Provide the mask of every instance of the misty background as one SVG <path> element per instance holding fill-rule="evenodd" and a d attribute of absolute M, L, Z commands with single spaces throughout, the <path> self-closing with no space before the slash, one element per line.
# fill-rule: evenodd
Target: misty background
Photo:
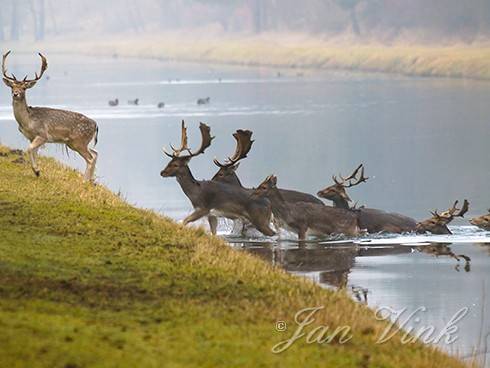
<path fill-rule="evenodd" d="M 490 0 L 430 0 L 306 0 L 299 2 L 295 0 L 133 0 L 0 0 L 0 41 L 46 40 L 120 36 L 142 37 L 170 31 L 204 32 L 210 35 L 249 35 L 267 32 L 290 33 L 306 33 L 323 39 L 348 37 L 349 41 L 376 41 L 387 43 L 398 41 L 428 43 L 473 43 L 486 41 L 490 33 Z"/>

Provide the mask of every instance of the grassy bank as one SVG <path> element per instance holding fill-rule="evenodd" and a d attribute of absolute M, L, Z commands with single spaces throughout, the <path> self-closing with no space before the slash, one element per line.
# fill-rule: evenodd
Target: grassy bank
<path fill-rule="evenodd" d="M 336 69 L 392 73 L 414 76 L 428 76 L 485 79 L 490 79 L 490 46 L 486 45 L 423 46 L 396 44 L 389 46 L 374 42 L 359 44 L 343 42 L 326 41 L 305 36 L 293 35 L 271 35 L 216 38 L 202 37 L 198 34 L 194 34 L 190 37 L 182 34 L 165 34 L 157 36 L 148 36 L 142 35 L 136 38 L 113 39 L 102 41 L 55 41 L 48 44 L 5 44 L 6 48 L 29 51 L 39 50 L 97 55 L 149 58 L 244 65 L 264 65 L 269 66 L 326 69 Z"/>
<path fill-rule="evenodd" d="M 208 367 L 237 367 L 303 366 L 305 361 L 313 367 L 463 367 L 454 359 L 419 344 L 402 345 L 398 336 L 384 344 L 373 344 L 386 325 L 375 320 L 371 310 L 353 302 L 344 294 L 324 290 L 310 282 L 287 274 L 249 255 L 232 250 L 220 239 L 206 235 L 203 231 L 187 229 L 153 213 L 132 207 L 101 186 L 94 187 L 83 182 L 80 174 L 49 159 L 41 159 L 42 177 L 36 179 L 19 154 L 0 146 L 0 367 L 7 367 Z M 308 344 L 302 339 L 280 355 L 271 353 L 271 346 L 293 335 L 293 316 L 300 308 L 326 306 L 307 331 L 320 324 L 334 327 L 344 325 L 352 326 L 353 338 L 348 343 Z M 287 321 L 291 327 L 285 332 L 277 332 L 274 327 L 277 320 Z"/>

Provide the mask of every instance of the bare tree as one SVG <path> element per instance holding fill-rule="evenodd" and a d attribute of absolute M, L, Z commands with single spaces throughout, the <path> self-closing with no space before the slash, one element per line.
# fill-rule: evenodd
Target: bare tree
<path fill-rule="evenodd" d="M 19 38 L 20 31 L 19 30 L 20 27 L 19 20 L 18 4 L 18 0 L 12 0 L 11 3 L 12 8 L 10 30 L 10 39 L 16 42 Z"/>

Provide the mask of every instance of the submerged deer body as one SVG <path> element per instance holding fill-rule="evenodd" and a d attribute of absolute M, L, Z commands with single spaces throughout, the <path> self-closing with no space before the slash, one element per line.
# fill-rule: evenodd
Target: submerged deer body
<path fill-rule="evenodd" d="M 403 215 L 395 213 L 389 213 L 378 209 L 366 208 L 363 207 L 353 210 L 358 216 L 360 228 L 371 233 L 387 232 L 392 233 L 400 233 L 414 231 L 416 226 L 415 220 Z M 341 175 L 339 180 L 333 175 L 334 184 L 318 192 L 318 196 L 332 201 L 335 207 L 347 209 L 351 209 L 349 203 L 351 200 L 346 191 L 347 188 L 353 187 L 363 182 L 367 181 L 368 177 L 364 177 L 364 167 L 361 165 L 348 177 L 344 179 Z M 360 173 L 359 177 L 356 176 Z"/>
<path fill-rule="evenodd" d="M 254 141 L 251 139 L 252 135 L 252 132 L 248 130 L 237 130 L 233 135 L 237 143 L 235 153 L 223 163 L 219 162 L 216 158 L 214 162 L 219 168 L 218 172 L 213 176 L 212 180 L 240 187 L 249 191 L 252 191 L 252 189 L 245 188 L 242 184 L 236 173 L 236 171 L 239 166 L 239 161 L 247 157 Z M 298 191 L 278 188 L 283 198 L 289 202 L 309 202 L 323 205 L 323 202 L 311 194 L 305 193 Z"/>
<path fill-rule="evenodd" d="M 354 236 L 359 234 L 359 230 L 357 218 L 353 211 L 305 202 L 296 202 L 294 203 L 286 201 L 277 187 L 277 178 L 271 175 L 264 180 L 254 191 L 254 196 L 258 197 L 267 198 L 271 201 L 273 210 L 274 217 L 280 222 L 282 227 L 294 231 L 298 236 L 299 240 L 305 240 L 309 233 L 320 236 L 336 234 L 342 234 L 350 236 Z"/>
<path fill-rule="evenodd" d="M 184 219 L 183 224 L 187 224 L 198 220 L 203 217 L 209 216 L 212 234 L 216 234 L 216 223 L 212 223 L 217 216 L 233 219 L 244 219 L 249 222 L 261 232 L 269 237 L 276 233 L 270 228 L 272 212 L 270 202 L 264 199 L 256 198 L 251 198 L 247 191 L 238 187 L 214 181 L 199 181 L 194 178 L 188 166 L 189 161 L 194 157 L 203 153 L 210 145 L 213 138 L 210 134 L 210 128 L 201 122 L 200 127 L 202 139 L 201 147 L 195 152 L 191 152 L 187 145 L 187 132 L 183 121 L 182 124 L 182 135 L 181 148 L 173 150 L 173 154 L 164 153 L 172 159 L 161 172 L 161 177 L 175 177 L 194 208 L 194 212 Z M 184 151 L 187 155 L 181 155 Z"/>
<path fill-rule="evenodd" d="M 488 214 L 473 218 L 470 221 L 471 224 L 485 230 L 489 230 L 490 232 L 490 208 L 488 211 Z"/>
<path fill-rule="evenodd" d="M 469 210 L 469 203 L 465 198 L 462 208 L 458 210 L 457 206 L 459 201 L 455 201 L 452 207 L 445 211 L 439 214 L 437 210 L 431 212 L 432 217 L 428 219 L 421 222 L 417 223 L 416 230 L 419 233 L 424 233 L 429 232 L 433 234 L 443 235 L 446 234 L 452 234 L 447 225 L 456 217 L 464 217 L 464 214 Z"/>
<path fill-rule="evenodd" d="M 26 90 L 33 87 L 41 78 L 47 68 L 47 59 L 39 53 L 42 61 L 41 71 L 38 76 L 36 72 L 35 79 L 30 80 L 26 77 L 22 80 L 17 80 L 14 75 L 7 76 L 6 59 L 10 53 L 10 51 L 3 56 L 2 64 L 3 82 L 12 89 L 13 111 L 21 133 L 31 142 L 27 150 L 34 173 L 39 177 L 40 173 L 36 160 L 38 149 L 47 143 L 57 143 L 64 144 L 81 155 L 87 163 L 85 174 L 85 180 L 93 180 L 94 176 L 97 157 L 97 151 L 88 147 L 92 139 L 97 143 L 98 128 L 96 122 L 81 114 L 74 112 L 49 108 L 28 106 L 26 99 Z"/>

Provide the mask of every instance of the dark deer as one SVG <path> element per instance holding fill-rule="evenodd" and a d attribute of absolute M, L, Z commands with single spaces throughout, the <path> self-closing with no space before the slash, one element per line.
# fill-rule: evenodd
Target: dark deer
<path fill-rule="evenodd" d="M 119 101 L 117 97 L 116 99 L 113 100 L 109 100 L 108 103 L 109 106 L 114 107 L 119 105 Z"/>
<path fill-rule="evenodd" d="M 219 162 L 216 158 L 213 162 L 220 168 L 211 180 L 238 186 L 247 190 L 252 190 L 244 187 L 242 184 L 236 173 L 236 171 L 242 159 L 246 158 L 254 142 L 251 138 L 253 133 L 248 130 L 237 130 L 233 135 L 236 141 L 236 146 L 235 153 L 223 163 Z M 323 205 L 322 201 L 310 194 L 305 193 L 293 190 L 283 189 L 279 189 L 284 199 L 289 202 L 309 202 Z"/>
<path fill-rule="evenodd" d="M 349 204 L 352 200 L 347 193 L 346 189 L 356 186 L 367 181 L 369 178 L 364 176 L 364 168 L 362 164 L 355 169 L 351 175 L 345 178 L 339 175 L 340 180 L 336 176 L 332 176 L 334 184 L 318 192 L 318 196 L 325 199 L 333 201 L 335 207 L 346 209 L 351 209 L 356 212 L 359 219 L 359 225 L 361 229 L 365 229 L 370 233 L 377 233 L 381 232 L 398 233 L 409 232 L 415 230 L 416 221 L 408 217 L 395 213 L 390 213 L 377 209 L 361 207 L 357 209 L 351 208 Z"/>
<path fill-rule="evenodd" d="M 205 216 L 211 216 L 210 223 L 212 233 L 216 235 L 216 215 L 232 219 L 243 219 L 253 224 L 259 231 L 268 236 L 275 235 L 274 231 L 270 228 L 270 224 L 272 212 L 270 202 L 260 198 L 252 198 L 247 191 L 239 187 L 213 181 L 199 181 L 194 178 L 188 166 L 191 159 L 203 153 L 211 144 L 212 139 L 209 126 L 201 123 L 200 128 L 202 139 L 201 147 L 194 153 L 188 148 L 187 137 L 187 131 L 183 120 L 182 129 L 181 147 L 176 149 L 171 146 L 173 153 L 168 153 L 164 150 L 165 154 L 172 159 L 161 173 L 161 177 L 176 177 L 182 189 L 191 202 L 194 208 L 194 212 L 184 219 L 184 225 L 196 221 Z"/>
<path fill-rule="evenodd" d="M 488 209 L 488 214 L 473 218 L 470 221 L 471 224 L 485 230 L 489 230 L 490 232 L 490 209 Z"/>
<path fill-rule="evenodd" d="M 254 191 L 253 196 L 260 198 L 267 198 L 271 201 L 274 217 L 281 223 L 281 227 L 291 230 L 298 234 L 299 241 L 302 241 L 306 239 L 308 233 L 315 235 L 322 236 L 336 234 L 343 234 L 349 236 L 354 236 L 359 234 L 359 229 L 356 214 L 352 211 L 340 208 L 331 207 L 314 203 L 300 202 L 292 203 L 285 200 L 277 187 L 277 178 L 272 175 L 264 180 Z"/>
<path fill-rule="evenodd" d="M 465 198 L 462 208 L 460 209 L 457 208 L 459 201 L 455 201 L 452 207 L 445 211 L 439 214 L 437 210 L 431 212 L 432 217 L 428 219 L 421 222 L 417 223 L 416 228 L 417 233 L 424 233 L 429 232 L 433 234 L 443 235 L 446 234 L 452 234 L 447 225 L 456 217 L 464 217 L 464 214 L 468 211 L 469 207 L 469 203 Z"/>
<path fill-rule="evenodd" d="M 42 77 L 48 66 L 46 58 L 41 54 L 41 70 L 39 76 L 36 72 L 34 79 L 27 79 L 27 75 L 23 80 L 17 80 L 15 75 L 7 76 L 6 60 L 11 51 L 3 55 L 2 64 L 3 81 L 12 91 L 14 116 L 19 125 L 19 130 L 31 143 L 27 150 L 31 163 L 32 169 L 37 177 L 41 174 L 36 162 L 37 152 L 40 147 L 47 143 L 57 143 L 64 144 L 81 155 L 86 162 L 85 179 L 92 181 L 94 177 L 95 167 L 98 154 L 95 150 L 87 147 L 93 139 L 97 145 L 98 128 L 95 121 L 79 113 L 51 108 L 28 106 L 26 100 L 26 90 L 35 86 Z"/>

